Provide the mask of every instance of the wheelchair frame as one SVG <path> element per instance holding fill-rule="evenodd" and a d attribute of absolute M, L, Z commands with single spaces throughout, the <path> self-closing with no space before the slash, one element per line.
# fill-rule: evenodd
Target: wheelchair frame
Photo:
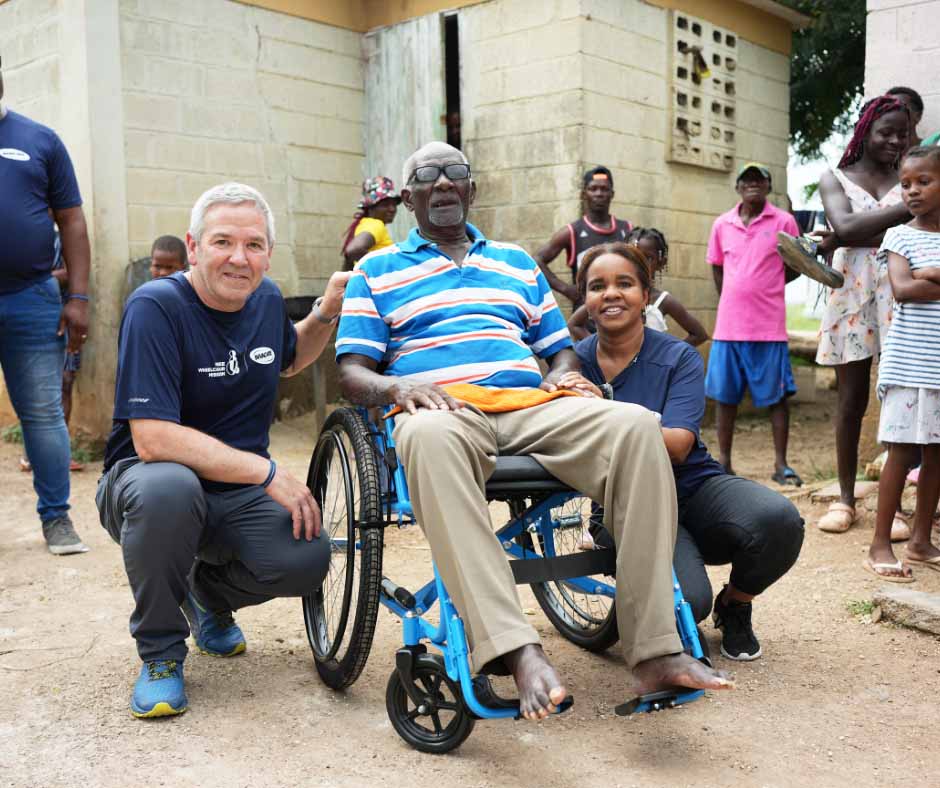
<path fill-rule="evenodd" d="M 520 718 L 518 702 L 500 698 L 493 691 L 486 676 L 471 676 L 466 631 L 433 561 L 433 579 L 413 593 L 382 576 L 377 601 L 402 619 L 403 647 L 398 650 L 386 694 L 386 708 L 394 728 L 413 747 L 425 752 L 442 753 L 458 747 L 471 732 L 477 719 Z M 572 523 L 552 518 L 552 511 L 583 495 L 558 483 L 523 483 L 489 495 L 486 499 L 509 502 L 512 519 L 495 533 L 508 557 L 518 584 L 560 583 L 578 593 L 614 599 L 615 586 L 592 578 L 590 574 L 613 574 L 613 550 L 603 549 L 560 556 L 556 554 L 555 534 L 560 527 L 584 527 L 581 515 L 571 515 Z M 342 409 L 363 424 L 376 457 L 382 511 L 378 522 L 361 522 L 361 511 L 355 512 L 356 550 L 360 550 L 363 530 L 397 525 L 400 529 L 416 523 L 403 467 L 396 457 L 392 420 L 386 418 L 379 429 L 364 408 Z M 341 689 L 356 680 L 370 648 L 374 618 L 354 674 L 339 682 L 324 673 L 314 634 L 323 634 L 324 621 L 318 621 L 313 596 L 303 598 L 308 637 L 320 675 L 330 685 Z M 691 611 L 673 572 L 673 595 L 678 630 L 684 648 L 692 657 L 706 661 Z M 700 689 L 644 695 L 615 708 L 618 715 L 658 710 L 692 701 L 705 694 Z M 323 442 L 348 416 L 332 416 L 325 424 L 312 459 L 308 483 L 315 496 L 321 491 L 315 477 L 321 470 L 318 465 Z M 336 440 L 347 496 L 351 488 L 348 456 L 340 441 Z M 350 554 L 348 538 L 331 538 L 333 551 Z M 344 592 L 344 606 L 349 603 L 352 574 L 347 567 Z M 434 623 L 424 617 L 438 602 L 440 622 Z M 433 732 L 413 721 L 423 716 L 433 721 Z M 456 715 L 445 727 L 440 722 L 441 709 Z M 350 611 L 344 610 L 340 618 L 344 637 Z M 576 642 L 549 614 L 549 618 L 563 636 Z M 543 555 L 531 548 L 533 537 L 539 540 Z M 442 656 L 427 653 L 426 643 L 438 648 Z M 557 713 L 566 710 L 574 701 L 569 697 Z M 444 687 L 455 696 L 453 702 L 446 699 Z M 519 500 L 531 501 L 523 510 L 519 506 Z M 549 613 L 538 593 L 539 604 Z"/>

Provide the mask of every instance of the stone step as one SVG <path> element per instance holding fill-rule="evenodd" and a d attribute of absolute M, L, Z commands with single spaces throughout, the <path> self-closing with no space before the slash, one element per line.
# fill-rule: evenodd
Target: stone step
<path fill-rule="evenodd" d="M 940 635 L 940 594 L 923 592 L 905 588 L 886 588 L 873 595 L 873 604 L 881 610 L 881 617 L 905 626 L 918 629 L 936 635 Z M 917 572 L 917 565 L 912 566 Z"/>

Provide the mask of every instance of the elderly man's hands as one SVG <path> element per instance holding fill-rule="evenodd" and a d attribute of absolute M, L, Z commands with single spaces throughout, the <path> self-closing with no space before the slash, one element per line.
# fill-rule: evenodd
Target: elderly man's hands
<path fill-rule="evenodd" d="M 332 274 L 327 285 L 320 308 L 321 314 L 330 318 L 339 314 L 341 310 L 346 287 L 349 281 L 354 274 L 350 271 L 337 271 Z"/>
<path fill-rule="evenodd" d="M 394 404 L 406 412 L 412 414 L 416 413 L 419 408 L 425 408 L 431 410 L 455 411 L 464 407 L 464 403 L 451 397 L 444 389 L 434 384 L 420 383 L 410 381 L 406 378 L 402 378 L 395 383 L 391 390 Z"/>
<path fill-rule="evenodd" d="M 540 387 L 545 390 L 552 391 L 561 389 L 564 390 L 570 390 L 582 396 L 603 398 L 603 395 L 599 388 L 578 372 L 568 371 L 561 375 L 557 380 L 550 382 L 546 379 Z"/>
<path fill-rule="evenodd" d="M 267 494 L 287 509 L 291 514 L 293 525 L 293 535 L 295 539 L 300 539 L 302 535 L 308 541 L 320 536 L 321 527 L 321 512 L 309 488 L 284 469 L 278 466 L 274 477 L 266 489 Z"/>

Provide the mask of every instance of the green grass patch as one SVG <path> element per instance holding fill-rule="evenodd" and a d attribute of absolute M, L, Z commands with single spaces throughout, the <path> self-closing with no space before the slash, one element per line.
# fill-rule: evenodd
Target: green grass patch
<path fill-rule="evenodd" d="M 3 428 L 0 432 L 0 438 L 5 442 L 15 444 L 23 444 L 23 438 L 21 424 L 17 423 L 16 424 Z"/>
<path fill-rule="evenodd" d="M 846 604 L 846 608 L 851 615 L 858 617 L 871 615 L 875 607 L 873 602 L 869 600 L 849 600 Z"/>
<path fill-rule="evenodd" d="M 788 330 L 797 331 L 818 331 L 820 323 L 820 318 L 804 315 L 805 305 L 801 304 L 788 304 L 786 307 L 786 326 Z"/>
<path fill-rule="evenodd" d="M 104 442 L 90 439 L 86 436 L 80 434 L 71 438 L 70 442 L 72 459 L 82 463 L 98 462 L 104 458 Z M 0 430 L 0 440 L 9 443 L 23 445 L 22 426 L 17 423 Z"/>

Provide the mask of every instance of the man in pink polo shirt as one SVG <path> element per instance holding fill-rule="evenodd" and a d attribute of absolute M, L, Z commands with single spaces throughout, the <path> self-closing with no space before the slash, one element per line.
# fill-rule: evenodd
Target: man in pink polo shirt
<path fill-rule="evenodd" d="M 775 469 L 771 479 L 779 484 L 800 486 L 802 481 L 786 460 L 789 426 L 788 397 L 796 392 L 788 353 L 784 291 L 786 281 L 785 266 L 776 248 L 778 230 L 798 236 L 798 225 L 790 214 L 775 207 L 766 200 L 771 188 L 771 173 L 764 165 L 749 161 L 738 172 L 736 190 L 742 199 L 735 207 L 715 220 L 708 243 L 707 256 L 719 295 L 719 304 L 705 384 L 706 396 L 717 401 L 717 426 L 720 462 L 732 474 L 731 453 L 737 409 L 747 387 L 755 407 L 769 407 L 775 451 Z"/>

